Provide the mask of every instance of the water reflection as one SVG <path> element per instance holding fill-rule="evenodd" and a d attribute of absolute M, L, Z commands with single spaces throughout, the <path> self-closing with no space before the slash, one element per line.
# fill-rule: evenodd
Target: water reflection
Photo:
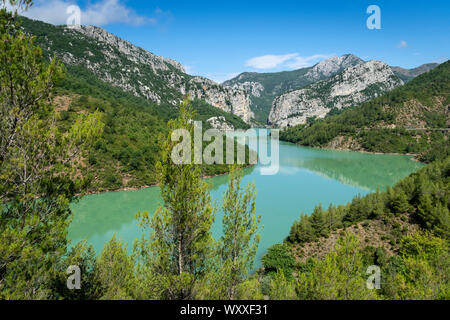
<path fill-rule="evenodd" d="M 286 143 L 280 143 L 280 169 L 278 174 L 273 176 L 260 176 L 261 167 L 257 165 L 246 169 L 243 183 L 254 182 L 257 190 L 257 214 L 261 215 L 264 226 L 258 256 L 259 258 L 270 245 L 282 241 L 287 235 L 292 224 L 298 217 L 301 212 L 310 213 L 317 204 L 322 203 L 325 207 L 332 203 L 341 204 L 348 202 L 358 194 L 366 194 L 379 188 L 384 189 L 423 166 L 405 156 L 367 154 L 339 151 L 322 150 L 300 147 Z M 69 230 L 69 236 L 75 243 L 85 238 L 93 245 L 96 251 L 100 252 L 106 242 L 110 240 L 114 233 L 126 243 L 130 252 L 134 240 L 142 234 L 134 217 L 138 211 L 146 211 L 153 213 L 161 203 L 159 188 L 155 187 L 136 191 L 126 191 L 87 196 L 73 204 L 74 218 Z M 208 179 L 211 185 L 211 196 L 219 208 L 228 182 L 227 175 Z M 212 234 L 217 238 L 221 236 L 221 227 L 222 213 L 218 210 Z M 265 137 L 267 132 L 259 132 Z"/>

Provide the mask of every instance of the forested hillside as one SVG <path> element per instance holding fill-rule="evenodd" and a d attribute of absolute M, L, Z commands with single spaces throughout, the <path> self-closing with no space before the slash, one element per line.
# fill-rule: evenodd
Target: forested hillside
<path fill-rule="evenodd" d="M 63 81 L 57 84 L 53 102 L 60 115 L 59 124 L 62 128 L 69 128 L 73 123 L 79 114 L 101 111 L 103 121 L 106 125 L 101 138 L 96 142 L 95 146 L 86 152 L 78 166 L 77 172 L 91 181 L 89 191 L 94 192 L 148 186 L 156 183 L 155 170 L 154 166 L 159 152 L 159 145 L 160 137 L 167 135 L 167 122 L 171 119 L 176 118 L 179 112 L 178 107 L 166 102 L 157 103 L 101 80 L 83 65 L 65 64 L 67 74 Z M 43 46 L 43 56 L 47 58 L 52 57 L 54 53 L 68 45 L 66 39 L 59 39 L 59 34 L 63 28 L 51 26 L 44 23 L 22 18 L 20 23 L 37 35 L 37 43 Z M 193 106 L 196 111 L 195 119 L 203 122 L 205 129 L 212 127 L 207 120 L 216 117 L 223 117 L 225 123 L 229 126 L 238 129 L 245 129 L 250 127 L 240 117 L 217 108 L 199 99 L 194 99 Z M 207 176 L 225 173 L 228 169 L 224 166 L 203 166 L 203 174 Z M 70 37 L 73 48 L 91 46 L 93 53 L 99 45 L 94 42 L 87 42 L 74 37 Z M 180 95 L 174 91 L 170 93 L 163 90 L 162 85 L 157 88 L 160 95 L 171 99 Z M 97 62 L 104 65 L 105 70 L 111 69 L 107 62 L 99 58 Z M 151 80 L 155 86 L 162 80 L 157 77 Z M 52 49 L 46 45 L 48 41 L 52 44 Z"/>
<path fill-rule="evenodd" d="M 341 112 L 337 110 L 332 111 L 331 116 L 302 125 L 286 129 L 281 134 L 281 139 L 306 146 L 388 153 L 403 153 L 416 154 L 421 161 L 428 162 L 446 157 L 449 153 L 448 144 L 448 136 L 450 121 L 449 105 L 450 101 L 450 62 L 447 61 L 428 73 L 423 74 L 404 85 L 378 98 Z"/>
<path fill-rule="evenodd" d="M 262 284 L 268 283 L 267 294 L 274 291 L 280 298 L 301 299 L 450 299 L 450 260 L 448 240 L 450 239 L 450 213 L 449 209 L 450 189 L 450 156 L 428 166 L 406 178 L 385 192 L 378 192 L 362 197 L 356 197 L 350 204 L 339 206 L 331 206 L 324 210 L 319 204 L 310 215 L 302 214 L 300 218 L 293 226 L 284 244 L 274 245 L 263 258 L 264 270 Z M 367 268 L 373 265 L 380 267 L 381 285 L 380 290 L 369 290 L 365 285 L 367 277 Z M 273 285 L 274 281 L 284 289 L 278 290 Z"/>
<path fill-rule="evenodd" d="M 178 108 L 168 104 L 158 105 L 147 100 L 123 91 L 99 80 L 80 69 L 78 74 L 69 73 L 64 81 L 58 85 L 53 103 L 61 115 L 59 123 L 61 127 L 65 128 L 71 125 L 78 114 L 92 112 L 98 109 L 102 114 L 102 119 L 106 125 L 102 136 L 92 149 L 88 151 L 79 167 L 79 172 L 91 180 L 90 191 L 97 191 L 115 190 L 122 188 L 134 188 L 156 184 L 155 170 L 154 166 L 158 156 L 160 137 L 167 135 L 167 122 L 178 115 Z M 237 116 L 223 111 L 200 100 L 194 100 L 193 105 L 197 113 L 195 118 L 204 122 L 204 128 L 211 127 L 206 120 L 212 117 L 223 116 L 229 124 L 237 128 L 245 129 L 249 126 Z M 204 166 L 204 175 L 208 176 L 223 173 L 228 170 L 223 166 Z"/>

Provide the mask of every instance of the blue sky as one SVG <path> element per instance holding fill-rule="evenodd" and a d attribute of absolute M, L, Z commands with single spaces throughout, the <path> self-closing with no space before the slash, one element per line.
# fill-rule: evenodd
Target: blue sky
<path fill-rule="evenodd" d="M 279 0 L 274 1 L 256 0 L 224 1 L 208 0 L 189 1 L 163 0 L 82 0 L 35 0 L 35 7 L 26 14 L 34 18 L 57 24 L 64 24 L 68 15 L 64 12 L 69 4 L 78 4 L 81 9 L 81 23 L 98 25 L 123 38 L 158 55 L 175 59 L 185 65 L 188 73 L 205 76 L 220 82 L 245 71 L 270 72 L 295 69 L 313 64 L 330 56 L 352 53 L 366 60 L 372 59 L 381 60 L 391 65 L 412 68 L 424 63 L 447 60 L 450 55 L 450 20 L 448 16 L 450 9 L 450 1 L 357 0 L 334 1 L 320 0 L 309 1 Z M 368 30 L 366 23 L 370 15 L 366 11 L 370 5 L 377 5 L 381 10 L 381 30 Z"/>

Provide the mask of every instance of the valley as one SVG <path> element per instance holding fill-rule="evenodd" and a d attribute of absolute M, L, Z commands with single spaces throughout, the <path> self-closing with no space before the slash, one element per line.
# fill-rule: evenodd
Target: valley
<path fill-rule="evenodd" d="M 365 12 L 374 12 L 367 21 L 359 21 L 364 12 L 352 3 L 341 7 L 298 4 L 261 3 L 247 8 L 245 3 L 232 4 L 204 3 L 167 4 L 173 11 L 146 3 L 94 0 L 82 6 L 59 0 L 52 2 L 25 0 L 0 2 L 0 300 L 156 300 L 191 301 L 180 314 L 216 314 L 215 309 L 191 302 L 258 300 L 270 305 L 272 300 L 450 300 L 450 62 L 446 56 L 446 38 L 438 32 L 448 17 L 427 22 L 433 33 L 419 35 L 423 30 L 408 25 L 408 38 L 403 35 L 407 19 L 398 14 L 381 28 L 379 7 L 372 5 Z M 74 24 L 60 22 L 64 12 L 73 15 Z M 177 307 L 166 312 L 173 319 Z"/>

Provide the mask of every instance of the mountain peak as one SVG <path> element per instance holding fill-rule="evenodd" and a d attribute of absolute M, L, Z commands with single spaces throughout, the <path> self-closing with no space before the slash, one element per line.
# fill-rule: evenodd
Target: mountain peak
<path fill-rule="evenodd" d="M 304 88 L 287 93 L 276 98 L 273 103 L 272 109 L 269 116 L 269 123 L 279 127 L 293 126 L 306 123 L 309 118 L 323 118 L 334 108 L 341 109 L 367 101 L 395 88 L 403 84 L 403 81 L 396 77 L 390 67 L 382 61 L 371 60 L 367 62 L 358 63 L 350 66 L 342 71 L 327 79 L 316 82 Z M 344 56 L 342 57 L 335 57 L 324 62 L 320 67 L 324 68 L 329 67 L 337 68 L 348 63 L 352 64 L 362 60 Z M 323 73 L 329 69 L 319 70 Z"/>
<path fill-rule="evenodd" d="M 309 78 L 314 81 L 323 80 L 321 79 L 327 78 L 345 69 L 359 64 L 364 63 L 364 61 L 358 57 L 352 54 L 347 54 L 340 57 L 334 56 L 328 59 L 322 61 L 315 65 L 305 76 Z"/>

